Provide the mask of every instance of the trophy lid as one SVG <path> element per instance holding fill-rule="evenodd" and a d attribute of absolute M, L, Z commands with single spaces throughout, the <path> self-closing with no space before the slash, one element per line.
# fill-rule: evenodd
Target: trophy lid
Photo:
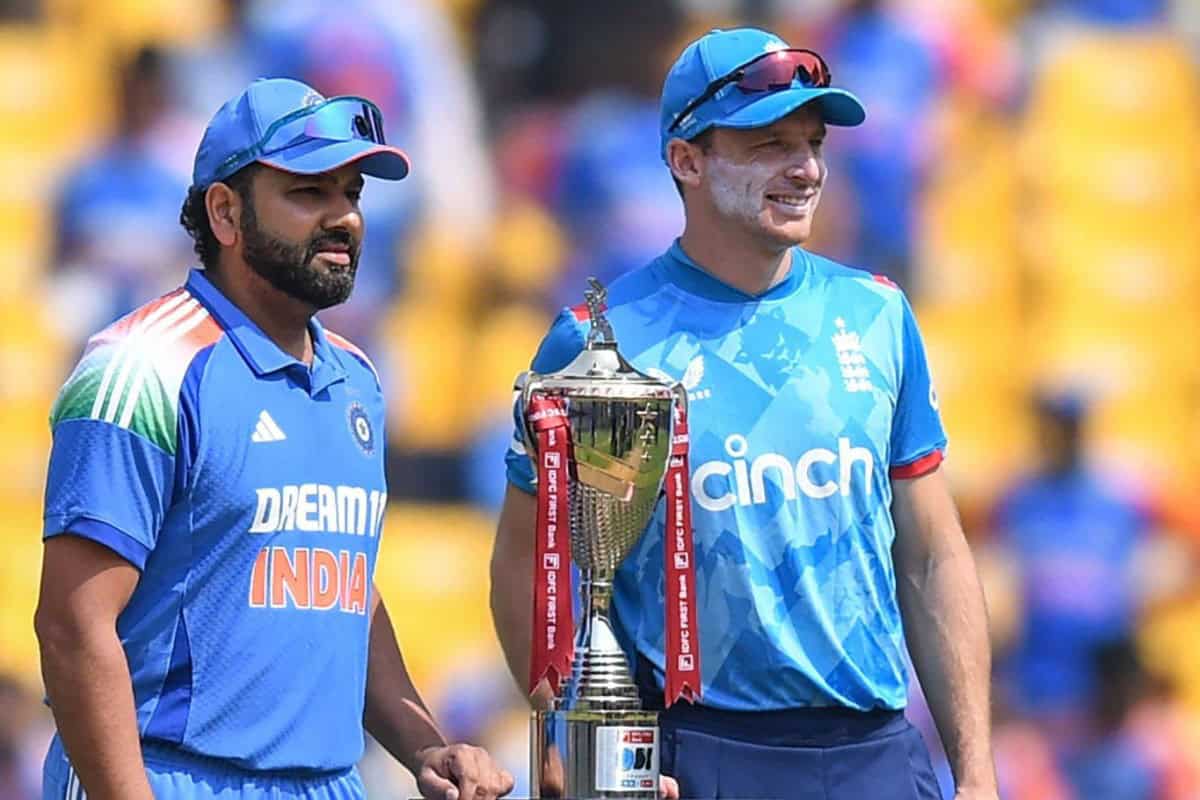
<path fill-rule="evenodd" d="M 665 397 L 671 392 L 671 384 L 642 372 L 631 365 L 620 352 L 610 323 L 604 314 L 607 289 L 593 276 L 589 280 L 590 288 L 584 292 L 591 324 L 584 348 L 567 366 L 558 371 L 538 376 L 541 389 L 560 389 L 568 392 L 602 388 L 601 394 L 616 397 L 628 396 L 635 397 L 655 396 L 660 389 Z"/>

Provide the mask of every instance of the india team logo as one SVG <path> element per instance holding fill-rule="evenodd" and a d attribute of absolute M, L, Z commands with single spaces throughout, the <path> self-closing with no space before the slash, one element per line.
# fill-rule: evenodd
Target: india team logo
<path fill-rule="evenodd" d="M 366 455 L 372 455 L 375 449 L 374 432 L 366 411 L 359 403 L 355 402 L 348 407 L 347 416 L 351 434 L 356 442 Z"/>

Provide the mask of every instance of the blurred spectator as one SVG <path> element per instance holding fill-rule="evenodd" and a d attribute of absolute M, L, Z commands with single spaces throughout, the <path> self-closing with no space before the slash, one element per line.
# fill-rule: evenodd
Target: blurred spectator
<path fill-rule="evenodd" d="M 1100 643 L 1130 635 L 1139 601 L 1134 559 L 1146 536 L 1149 521 L 1145 508 L 1085 462 L 1083 434 L 1087 411 L 1086 399 L 1074 393 L 1040 393 L 1035 399 L 1037 441 L 1042 463 L 1029 475 L 1018 480 L 1002 497 L 993 515 L 998 547 L 1006 551 L 1015 565 L 1021 590 L 1022 617 L 1011 652 L 998 655 L 996 673 L 1016 711 L 1051 725 L 1056 733 L 1077 734 L 1097 685 L 1091 650 Z"/>
<path fill-rule="evenodd" d="M 831 169 L 841 169 L 851 181 L 857 206 L 858 222 L 852 250 L 844 256 L 851 265 L 886 275 L 909 287 L 916 205 L 930 145 L 929 139 L 935 105 L 942 88 L 942 72 L 931 44 L 916 35 L 886 0 L 851 0 L 831 30 L 824 50 L 838 85 L 845 85 L 858 94 L 868 109 L 869 123 L 830 138 Z"/>
<path fill-rule="evenodd" d="M 258 68 L 267 74 L 302 79 L 326 95 L 362 95 L 379 105 L 388 124 L 387 139 L 410 153 L 414 164 L 411 179 L 393 184 L 371 183 L 363 194 L 363 209 L 371 221 L 361 253 L 355 293 L 348 303 L 321 315 L 329 326 L 372 350 L 377 320 L 403 286 L 403 257 L 416 228 L 424 224 L 448 232 L 463 244 L 478 246 L 490 225 L 493 203 L 491 166 L 484 151 L 478 106 L 464 57 L 442 6 L 420 0 L 343 0 L 334 14 L 322 0 L 298 0 L 284 4 L 258 0 L 248 0 L 245 23 L 247 41 L 259 58 Z"/>
<path fill-rule="evenodd" d="M 50 740 L 51 731 L 48 721 L 48 715 L 34 696 L 12 677 L 0 673 L 0 800 L 33 800 L 41 795 L 41 762 Z"/>
<path fill-rule="evenodd" d="M 1132 641 L 1121 640 L 1099 645 L 1090 653 L 1095 682 L 1083 743 L 1064 757 L 1065 770 L 1079 798 L 1102 800 L 1156 800 L 1163 797 L 1164 777 L 1154 762 L 1153 753 L 1131 724 L 1135 710 L 1150 701 L 1157 691 L 1150 676 L 1143 669 Z"/>
<path fill-rule="evenodd" d="M 178 223 L 179 210 L 188 183 L 172 164 L 171 152 L 194 144 L 176 139 L 177 128 L 171 114 L 170 93 L 163 53 L 149 46 L 138 51 L 119 71 L 119 100 L 114 133 L 102 147 L 68 175 L 58 195 L 55 210 L 55 243 L 50 271 L 51 291 L 55 306 L 72 312 L 56 316 L 67 339 L 77 341 L 128 311 L 178 285 L 192 257 L 191 242 Z"/>
<path fill-rule="evenodd" d="M 606 285 L 624 273 L 645 265 L 668 247 L 683 224 L 682 204 L 659 152 L 659 123 L 658 100 L 622 92 L 607 92 L 592 94 L 568 113 L 564 127 L 564 147 L 553 208 L 571 236 L 571 253 L 553 300 L 558 307 L 580 303 L 589 277 L 597 277 Z"/>

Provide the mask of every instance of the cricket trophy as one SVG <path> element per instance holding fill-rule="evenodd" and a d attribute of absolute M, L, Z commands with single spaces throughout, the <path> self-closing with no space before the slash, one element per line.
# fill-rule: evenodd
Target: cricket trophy
<path fill-rule="evenodd" d="M 664 564 L 666 652 L 665 703 L 698 697 L 700 681 L 687 456 L 687 392 L 679 385 L 639 372 L 619 353 L 611 325 L 604 315 L 606 291 L 594 278 L 586 295 L 591 324 L 584 350 L 564 369 L 549 374 L 523 373 L 516 383 L 521 394 L 526 445 L 537 474 L 537 529 L 532 656 L 529 691 L 545 677 L 556 694 L 552 709 L 533 712 L 531 736 L 531 790 L 536 798 L 654 799 L 658 797 L 660 740 L 656 712 L 643 709 L 624 654 L 614 633 L 609 610 L 615 571 L 638 542 L 651 519 L 661 496 L 665 495 Z M 577 629 L 573 623 L 571 561 L 579 568 L 582 619 Z"/>

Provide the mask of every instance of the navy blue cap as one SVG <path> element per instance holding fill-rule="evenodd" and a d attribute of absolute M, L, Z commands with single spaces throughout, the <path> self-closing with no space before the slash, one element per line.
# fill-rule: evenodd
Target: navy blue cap
<path fill-rule="evenodd" d="M 826 124 L 841 126 L 857 126 L 866 119 L 866 111 L 860 100 L 848 91 L 831 87 L 813 88 L 796 81 L 791 88 L 758 94 L 747 94 L 731 84 L 690 112 L 674 130 L 670 130 L 678 115 L 713 82 L 765 53 L 790 47 L 783 39 L 769 32 L 753 28 L 714 29 L 687 46 L 668 72 L 664 85 L 660 107 L 660 146 L 664 160 L 668 142 L 673 138 L 692 139 L 712 127 L 750 129 L 770 125 L 808 103 L 816 103 Z"/>
<path fill-rule="evenodd" d="M 410 161 L 403 151 L 384 143 L 382 114 L 371 101 L 357 97 L 326 98 L 305 83 L 292 79 L 276 78 L 255 80 L 246 90 L 223 105 L 209 123 L 196 154 L 192 179 L 194 187 L 202 187 L 224 179 L 255 161 L 286 171 L 301 174 L 316 174 L 330 171 L 356 161 L 364 174 L 395 181 L 407 176 Z"/>

